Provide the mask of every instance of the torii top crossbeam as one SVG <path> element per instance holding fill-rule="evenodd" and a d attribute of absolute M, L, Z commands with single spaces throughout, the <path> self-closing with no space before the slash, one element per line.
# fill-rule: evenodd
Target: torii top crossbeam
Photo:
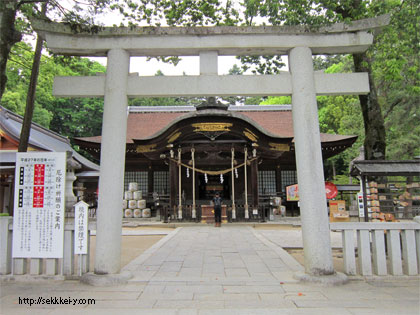
<path fill-rule="evenodd" d="M 86 56 L 106 56 L 108 51 L 115 48 L 127 50 L 131 56 L 186 56 L 197 55 L 204 51 L 217 51 L 219 55 L 231 55 L 236 56 L 249 55 L 285 55 L 292 47 L 303 46 L 311 48 L 313 54 L 331 54 L 364 52 L 372 43 L 373 36 L 367 31 L 380 28 L 388 24 L 389 16 L 355 21 L 350 24 L 340 23 L 320 28 L 299 25 L 295 26 L 266 26 L 244 27 L 229 26 L 203 27 L 100 27 L 84 31 L 76 26 L 72 27 L 66 24 L 52 23 L 39 20 L 33 21 L 32 26 L 36 31 L 44 36 L 51 51 L 58 54 Z"/>

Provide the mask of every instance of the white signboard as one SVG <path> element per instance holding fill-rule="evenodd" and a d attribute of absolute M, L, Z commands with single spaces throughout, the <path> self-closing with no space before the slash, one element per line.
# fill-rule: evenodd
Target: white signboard
<path fill-rule="evenodd" d="M 14 208 L 12 256 L 15 258 L 63 258 L 64 223 L 64 218 L 65 202 L 64 204 L 66 165 L 66 153 L 48 152 L 29 152 L 27 153 L 16 153 L 15 190 Z"/>
<path fill-rule="evenodd" d="M 363 198 L 363 194 L 364 193 L 360 192 L 357 194 L 358 204 L 359 216 L 360 218 L 364 218 L 365 217 L 364 206 Z"/>
<path fill-rule="evenodd" d="M 75 222 L 74 243 L 74 250 L 75 254 L 87 254 L 88 228 L 88 204 L 83 201 L 79 201 L 75 206 L 75 217 L 74 224 Z"/>

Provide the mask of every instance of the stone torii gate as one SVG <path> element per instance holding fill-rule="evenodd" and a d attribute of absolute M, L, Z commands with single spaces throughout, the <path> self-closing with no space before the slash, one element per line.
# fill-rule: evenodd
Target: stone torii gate
<path fill-rule="evenodd" d="M 195 27 L 191 28 L 173 27 L 105 28 L 94 34 L 82 33 L 74 34 L 67 25 L 37 21 L 33 23 L 34 29 L 44 37 L 50 50 L 56 54 L 86 56 L 107 56 L 107 76 L 73 77 L 56 77 L 54 85 L 54 95 L 62 97 L 104 97 L 104 101 L 99 190 L 99 202 L 97 214 L 97 235 L 95 259 L 95 274 L 116 278 L 120 271 L 121 239 L 122 224 L 121 203 L 123 196 L 123 185 L 127 120 L 127 97 L 220 96 L 268 96 L 291 95 L 303 238 L 306 276 L 315 278 L 327 275 L 335 275 L 332 260 L 329 223 L 326 201 L 316 95 L 365 94 L 369 92 L 368 73 L 347 73 L 329 74 L 313 72 L 312 54 L 362 53 L 372 44 L 373 36 L 367 31 L 385 25 L 387 21 L 375 19 L 368 19 L 346 24 L 337 24 L 310 32 L 305 26 L 215 27 Z M 236 76 L 218 76 L 217 60 L 220 55 L 288 55 L 290 71 L 280 75 Z M 129 74 L 130 56 L 200 56 L 200 76 L 166 76 L 144 77 Z"/>

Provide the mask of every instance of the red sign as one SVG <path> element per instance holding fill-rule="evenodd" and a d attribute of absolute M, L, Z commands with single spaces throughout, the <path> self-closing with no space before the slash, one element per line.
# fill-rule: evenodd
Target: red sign
<path fill-rule="evenodd" d="M 35 164 L 34 167 L 34 185 L 44 185 L 45 175 L 45 164 Z"/>
<path fill-rule="evenodd" d="M 34 186 L 33 195 L 33 207 L 36 208 L 42 208 L 44 205 L 44 186 Z"/>
<path fill-rule="evenodd" d="M 325 186 L 326 194 L 327 199 L 332 199 L 336 197 L 338 193 L 338 190 L 334 183 L 329 182 L 325 182 Z"/>
<path fill-rule="evenodd" d="M 287 198 L 287 201 L 299 201 L 299 188 L 297 184 L 289 186 L 286 187 Z M 338 189 L 337 188 L 333 183 L 329 182 L 325 182 L 326 198 L 328 199 L 332 199 L 336 197 L 338 193 Z"/>

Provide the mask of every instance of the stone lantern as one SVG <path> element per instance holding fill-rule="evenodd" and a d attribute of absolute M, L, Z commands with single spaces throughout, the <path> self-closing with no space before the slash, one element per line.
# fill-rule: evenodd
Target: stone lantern
<path fill-rule="evenodd" d="M 68 218 L 69 214 L 74 214 L 74 211 L 73 207 L 77 200 L 73 192 L 73 183 L 77 178 L 74 173 L 75 170 L 81 168 L 81 165 L 77 161 L 72 158 L 72 152 L 67 150 L 66 172 L 65 198 L 65 207 L 66 215 Z"/>

